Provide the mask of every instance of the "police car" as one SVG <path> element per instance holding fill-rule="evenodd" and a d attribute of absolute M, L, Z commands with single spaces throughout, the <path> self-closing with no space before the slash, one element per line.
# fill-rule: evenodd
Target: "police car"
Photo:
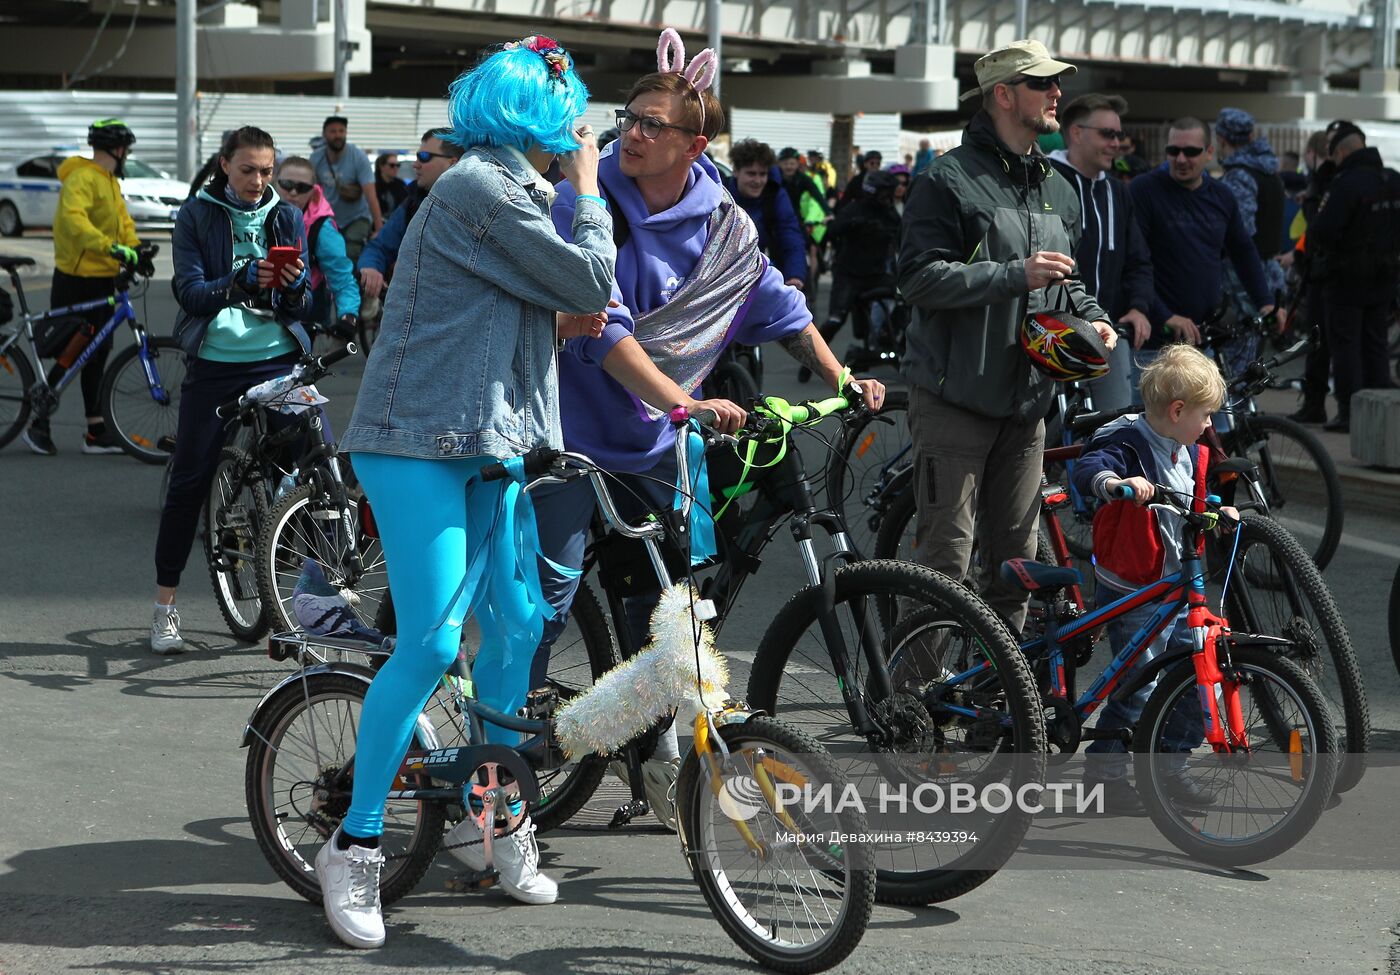
<path fill-rule="evenodd" d="M 26 228 L 47 228 L 52 226 L 59 198 L 60 182 L 56 174 L 63 161 L 73 155 L 91 156 L 91 150 L 59 149 L 50 153 L 0 165 L 0 235 L 10 237 L 19 235 Z M 138 229 L 170 229 L 188 191 L 188 185 L 134 158 L 127 158 L 121 185 L 125 203 Z"/>

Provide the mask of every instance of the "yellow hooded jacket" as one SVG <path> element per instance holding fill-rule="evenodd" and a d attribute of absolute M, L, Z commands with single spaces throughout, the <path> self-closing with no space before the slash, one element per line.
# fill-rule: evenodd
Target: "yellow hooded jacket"
<path fill-rule="evenodd" d="M 118 179 L 92 160 L 76 156 L 63 161 L 58 171 L 62 186 L 53 228 L 55 264 L 59 271 L 78 277 L 114 277 L 120 270 L 120 263 L 108 253 L 114 242 L 136 247 L 139 242 L 133 221 L 126 208 Z"/>

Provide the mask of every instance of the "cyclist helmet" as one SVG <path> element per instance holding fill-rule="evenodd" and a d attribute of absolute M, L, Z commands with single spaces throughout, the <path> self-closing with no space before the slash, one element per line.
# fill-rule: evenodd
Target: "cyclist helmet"
<path fill-rule="evenodd" d="M 112 118 L 96 120 L 89 126 L 87 143 L 95 149 L 109 150 L 117 148 L 129 147 L 137 141 L 135 135 L 123 120 Z"/>
<path fill-rule="evenodd" d="M 1042 311 L 1026 315 L 1020 331 L 1020 344 L 1027 357 L 1043 374 L 1056 381 L 1079 381 L 1097 378 L 1107 374 L 1109 350 L 1092 324 L 1075 315 L 1061 311 Z"/>

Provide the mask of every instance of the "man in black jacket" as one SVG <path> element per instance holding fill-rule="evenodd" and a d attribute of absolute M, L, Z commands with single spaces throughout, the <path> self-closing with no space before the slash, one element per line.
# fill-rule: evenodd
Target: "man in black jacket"
<path fill-rule="evenodd" d="M 1058 111 L 1067 148 L 1050 154 L 1052 165 L 1075 189 L 1079 197 L 1081 237 L 1074 257 L 1086 289 L 1114 320 L 1133 329 L 1132 348 L 1140 348 L 1152 333 L 1148 317 L 1154 298 L 1151 256 L 1137 223 L 1132 200 L 1124 183 L 1111 177 L 1123 134 L 1120 117 L 1128 111 L 1126 101 L 1119 96 L 1091 93 L 1076 97 Z M 1127 342 L 1114 347 L 1109 374 L 1091 383 L 1096 408 L 1113 410 L 1131 405 L 1135 397 L 1130 378 L 1131 352 Z"/>
<path fill-rule="evenodd" d="M 1351 395 L 1358 389 L 1389 387 L 1387 344 L 1388 311 L 1395 294 L 1397 275 L 1400 271 L 1400 173 L 1383 166 L 1378 150 L 1366 146 L 1363 132 L 1351 122 L 1341 121 L 1330 126 L 1329 151 L 1338 171 L 1307 231 L 1307 244 L 1322 291 L 1328 341 L 1332 357 L 1338 415 L 1323 428 L 1335 431 L 1349 431 Z"/>

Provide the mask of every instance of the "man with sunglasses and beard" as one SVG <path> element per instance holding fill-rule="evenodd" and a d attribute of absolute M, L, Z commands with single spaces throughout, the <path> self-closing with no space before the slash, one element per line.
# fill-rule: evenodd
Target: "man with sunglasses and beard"
<path fill-rule="evenodd" d="M 464 152 L 463 148 L 447 140 L 450 128 L 434 128 L 424 133 L 414 162 L 415 180 L 408 187 L 404 201 L 392 211 L 379 233 L 366 244 L 358 263 L 360 280 L 365 296 L 371 301 L 363 314 L 372 318 L 379 308 L 379 301 L 386 287 L 386 278 L 395 263 L 407 226 L 436 180 L 459 160 Z"/>
<path fill-rule="evenodd" d="M 1261 314 L 1271 314 L 1275 306 L 1255 244 L 1243 221 L 1235 195 L 1224 183 L 1209 176 L 1205 170 L 1215 155 L 1209 123 L 1188 116 L 1173 123 L 1169 131 L 1164 165 L 1132 181 L 1130 190 L 1140 227 L 1147 241 L 1152 262 L 1156 299 L 1152 313 L 1153 332 L 1134 356 L 1133 389 L 1137 388 L 1140 372 L 1163 345 L 1177 340 L 1201 345 L 1200 325 L 1221 303 L 1223 266 L 1219 255 L 1226 254 Z"/>
<path fill-rule="evenodd" d="M 1110 350 L 1117 340 L 1104 312 L 1075 274 L 1074 254 L 1080 235 L 1080 209 L 1075 191 L 1036 148 L 1037 136 L 1057 132 L 1061 79 L 1077 69 L 1052 57 L 1041 42 L 1020 39 L 976 61 L 977 88 L 962 97 L 983 100 L 958 147 L 936 158 L 911 188 L 905 208 L 898 264 L 899 289 L 917 314 L 909 328 L 902 370 L 910 384 L 909 421 L 915 449 L 915 486 L 918 510 L 917 551 L 923 563 L 959 581 L 968 576 L 975 529 L 983 566 L 996 567 L 1009 558 L 1034 558 L 1046 413 L 1053 389 L 1020 348 L 1021 325 L 1029 313 L 1072 307 L 1096 328 Z M 992 571 L 984 588 L 988 603 L 1019 633 L 1026 614 L 1026 592 L 1005 583 Z"/>

